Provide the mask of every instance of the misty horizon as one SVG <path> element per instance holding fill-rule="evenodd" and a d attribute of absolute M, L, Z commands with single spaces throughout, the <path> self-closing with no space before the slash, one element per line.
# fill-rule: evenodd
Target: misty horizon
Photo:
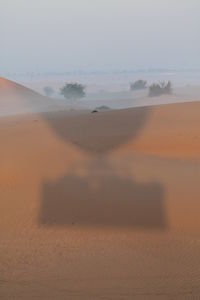
<path fill-rule="evenodd" d="M 0 50 L 1 60 L 1 73 L 48 72 L 72 72 L 76 71 L 85 72 L 111 72 L 120 71 L 158 69 L 181 70 L 200 69 L 200 60 L 199 56 L 200 48 L 199 32 L 200 24 L 200 2 L 196 0 L 169 1 L 149 0 L 119 1 L 109 0 L 82 1 L 46 0 L 32 2 L 23 0 L 2 0 L 0 6 L 0 26 L 1 46 Z"/>

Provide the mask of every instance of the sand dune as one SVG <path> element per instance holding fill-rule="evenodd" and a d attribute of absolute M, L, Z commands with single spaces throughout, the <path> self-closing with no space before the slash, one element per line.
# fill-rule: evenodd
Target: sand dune
<path fill-rule="evenodd" d="M 200 206 L 199 198 L 200 190 L 199 182 L 200 174 L 200 103 L 189 103 L 110 111 L 93 114 L 86 112 L 52 112 L 0 118 L 0 237 L 0 294 L 2 299 L 157 299 L 200 299 L 200 220 L 199 216 Z M 15 86 L 4 88 L 9 90 Z"/>
<path fill-rule="evenodd" d="M 44 111 L 55 108 L 57 104 L 52 99 L 45 97 L 32 90 L 14 82 L 8 80 L 0 77 L 0 116 L 20 114 L 26 113 L 30 113 Z"/>

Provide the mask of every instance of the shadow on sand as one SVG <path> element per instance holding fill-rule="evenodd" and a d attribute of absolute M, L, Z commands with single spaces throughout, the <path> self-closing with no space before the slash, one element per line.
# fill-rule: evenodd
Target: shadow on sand
<path fill-rule="evenodd" d="M 95 178 L 80 178 L 73 176 L 66 176 L 53 184 L 46 183 L 43 188 L 43 198 L 40 219 L 40 223 L 47 225 L 71 225 L 75 224 L 80 225 L 91 225 L 128 226 L 132 226 L 152 228 L 165 228 L 166 226 L 164 206 L 162 201 L 163 193 L 162 189 L 159 184 L 153 183 L 144 185 L 136 183 L 130 180 L 126 180 L 113 176 L 99 177 L 96 185 L 92 186 L 91 183 Z"/>
<path fill-rule="evenodd" d="M 76 117 L 68 117 L 62 112 L 58 119 L 52 114 L 43 115 L 44 117 L 53 130 L 63 139 L 74 144 L 83 151 L 91 154 L 91 161 L 88 166 L 86 176 L 82 177 L 66 171 L 66 175 L 52 183 L 45 182 L 42 188 L 42 198 L 39 224 L 47 226 L 69 226 L 73 225 L 100 226 L 126 226 L 139 227 L 149 229 L 165 229 L 167 225 L 165 214 L 164 199 L 164 192 L 162 187 L 159 183 L 153 182 L 146 184 L 137 183 L 133 179 L 120 177 L 112 170 L 107 161 L 107 153 L 111 153 L 113 149 L 137 137 L 140 131 L 144 126 L 151 111 L 149 108 L 139 108 L 134 110 L 121 112 L 121 119 L 119 119 L 118 112 L 106 112 L 102 118 L 101 114 L 89 115 L 89 114 Z M 98 167 L 100 167 L 102 161 L 109 169 L 102 173 L 98 173 Z"/>

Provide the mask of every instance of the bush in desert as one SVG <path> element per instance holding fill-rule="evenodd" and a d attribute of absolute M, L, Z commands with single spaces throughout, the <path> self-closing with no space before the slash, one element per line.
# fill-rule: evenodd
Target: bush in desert
<path fill-rule="evenodd" d="M 79 83 L 75 82 L 76 83 L 66 83 L 60 90 L 60 94 L 64 96 L 66 99 L 71 100 L 76 100 L 85 97 L 85 86 Z"/>
<path fill-rule="evenodd" d="M 149 88 L 149 96 L 151 97 L 163 95 L 168 95 L 172 94 L 172 85 L 170 81 L 169 80 L 167 84 L 164 82 L 157 83 L 153 83 Z"/>
<path fill-rule="evenodd" d="M 110 110 L 110 107 L 103 105 L 102 106 L 96 107 L 95 110 L 102 110 L 100 111 L 106 110 Z"/>
<path fill-rule="evenodd" d="M 55 93 L 53 88 L 48 86 L 44 87 L 43 91 L 44 89 L 44 94 L 49 97 L 52 97 L 54 93 Z"/>
<path fill-rule="evenodd" d="M 130 83 L 130 90 L 134 91 L 135 90 L 139 90 L 146 89 L 147 87 L 147 81 L 143 80 L 137 80 L 137 81 Z"/>

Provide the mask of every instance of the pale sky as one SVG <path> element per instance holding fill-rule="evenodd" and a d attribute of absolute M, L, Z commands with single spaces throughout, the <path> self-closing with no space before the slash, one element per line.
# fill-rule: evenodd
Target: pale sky
<path fill-rule="evenodd" d="M 52 71 L 89 70 L 112 70 L 146 68 L 200 68 L 200 0 L 0 0 L 0 72 Z"/>

